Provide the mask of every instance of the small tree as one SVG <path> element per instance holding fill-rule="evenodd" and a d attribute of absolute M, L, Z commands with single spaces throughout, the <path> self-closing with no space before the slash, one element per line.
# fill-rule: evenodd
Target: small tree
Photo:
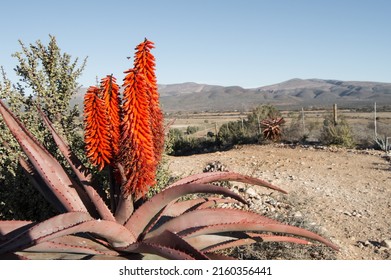
<path fill-rule="evenodd" d="M 77 80 L 81 75 L 86 63 L 85 58 L 79 67 L 78 59 L 72 60 L 70 55 L 61 51 L 54 36 L 49 35 L 49 42 L 47 46 L 39 40 L 27 46 L 20 40 L 21 51 L 14 53 L 13 57 L 17 58 L 18 63 L 14 69 L 19 79 L 15 85 L 7 77 L 5 71 L 1 67 L 2 77 L 0 81 L 0 99 L 5 100 L 10 107 L 37 139 L 41 141 L 48 150 L 59 158 L 58 152 L 50 133 L 43 125 L 37 114 L 37 105 L 43 110 L 60 134 L 64 136 L 72 147 L 77 155 L 83 158 L 83 141 L 81 133 L 82 124 L 79 120 L 79 111 L 76 106 L 70 109 L 70 101 L 79 88 Z M 18 165 L 18 159 L 21 155 L 19 146 L 5 127 L 4 123 L 1 119 L 0 127 L 0 215 L 4 218 L 12 218 L 38 220 L 45 218 L 54 214 L 41 197 L 30 184 Z M 15 217 L 15 213 L 25 213 L 23 217 Z M 16 211 L 19 209 L 29 209 L 26 211 Z"/>

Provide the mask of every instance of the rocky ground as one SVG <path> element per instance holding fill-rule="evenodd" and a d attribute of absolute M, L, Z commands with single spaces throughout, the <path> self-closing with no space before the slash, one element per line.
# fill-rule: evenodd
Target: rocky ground
<path fill-rule="evenodd" d="M 281 145 L 250 145 L 240 146 L 228 151 L 180 157 L 168 157 L 169 167 L 173 175 L 180 177 L 196 173 L 202 172 L 209 163 L 218 162 L 227 170 L 262 178 L 288 191 L 289 195 L 282 195 L 263 188 L 235 184 L 232 188 L 244 194 L 251 203 L 251 209 L 269 216 L 279 218 L 286 216 L 285 222 L 314 229 L 338 245 L 342 249 L 337 253 L 314 256 L 314 258 L 331 258 L 343 260 L 372 260 L 391 259 L 391 164 L 388 158 L 384 156 L 384 152 L 371 150 L 352 150 L 335 148 Z M 208 167 L 217 167 L 215 163 Z"/>

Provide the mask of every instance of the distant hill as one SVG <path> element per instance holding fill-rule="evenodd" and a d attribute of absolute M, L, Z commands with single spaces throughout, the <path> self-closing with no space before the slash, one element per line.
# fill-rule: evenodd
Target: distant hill
<path fill-rule="evenodd" d="M 281 108 L 322 107 L 328 106 L 334 103 L 344 107 L 362 107 L 370 105 L 376 102 L 380 105 L 391 105 L 391 83 L 366 82 L 313 79 L 293 79 L 281 83 L 257 88 L 247 89 L 237 86 L 232 86 L 226 87 L 222 86 L 191 83 L 187 83 L 163 85 L 159 85 L 159 89 L 162 107 L 165 112 L 186 111 L 233 111 L 231 110 L 248 111 L 260 104 L 272 104 Z M 80 102 L 81 95 L 75 102 Z M 86 89 L 82 89 L 80 94 L 84 93 Z"/>

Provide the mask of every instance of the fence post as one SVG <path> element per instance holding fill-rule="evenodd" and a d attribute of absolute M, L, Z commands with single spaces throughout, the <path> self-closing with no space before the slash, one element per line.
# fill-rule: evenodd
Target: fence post
<path fill-rule="evenodd" d="M 337 125 L 338 118 L 337 117 L 337 104 L 334 104 L 333 107 L 333 117 L 334 125 Z"/>
<path fill-rule="evenodd" d="M 375 140 L 377 137 L 377 112 L 376 101 L 374 104 L 374 126 Z"/>
<path fill-rule="evenodd" d="M 303 131 L 303 135 L 305 135 L 306 128 L 305 125 L 304 108 L 302 106 L 302 119 Z"/>

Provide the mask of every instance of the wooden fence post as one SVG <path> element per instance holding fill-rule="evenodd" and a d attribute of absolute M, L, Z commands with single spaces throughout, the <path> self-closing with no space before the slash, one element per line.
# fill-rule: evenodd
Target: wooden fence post
<path fill-rule="evenodd" d="M 337 113 L 337 104 L 334 104 L 333 107 L 333 117 L 334 125 L 337 125 L 338 118 Z"/>

